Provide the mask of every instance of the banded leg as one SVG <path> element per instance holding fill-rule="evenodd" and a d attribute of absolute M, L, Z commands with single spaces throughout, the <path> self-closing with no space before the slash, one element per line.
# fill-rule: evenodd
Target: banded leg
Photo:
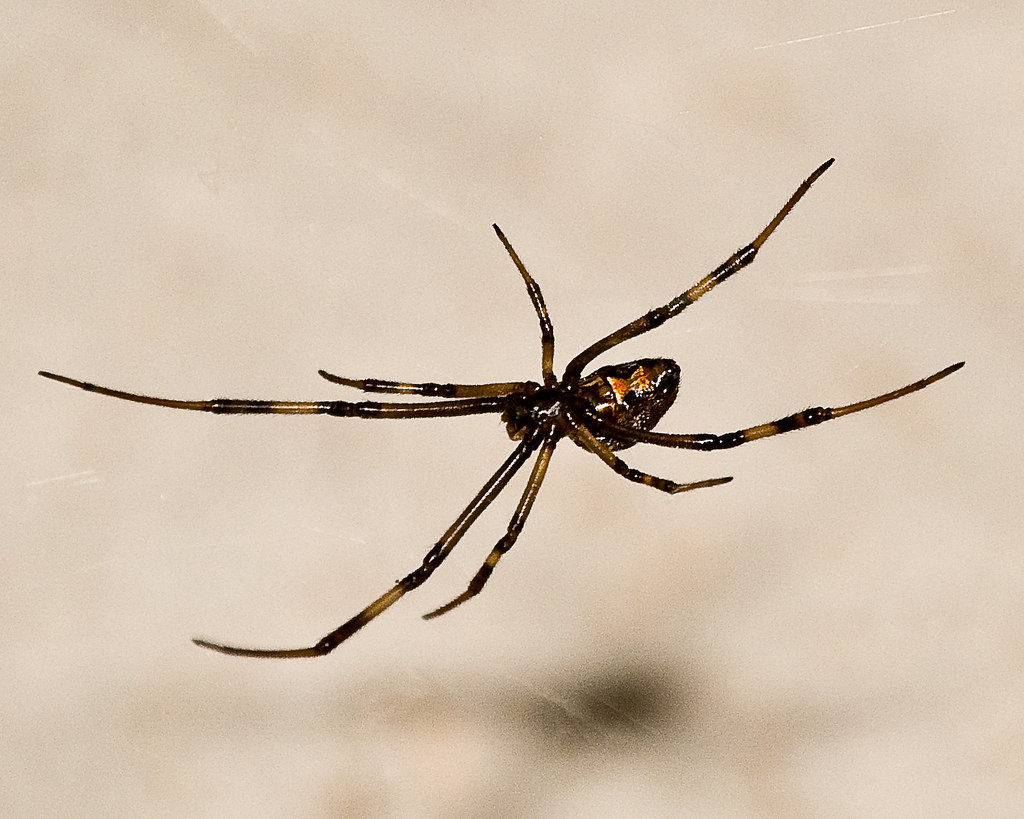
<path fill-rule="evenodd" d="M 679 313 L 715 287 L 751 263 L 762 245 L 791 211 L 811 186 L 833 163 L 835 159 L 829 159 L 815 170 L 799 187 L 766 227 L 752 242 L 734 253 L 721 265 L 667 304 L 651 311 L 592 344 L 580 353 L 567 365 L 563 378 L 568 384 L 576 384 L 585 366 L 595 358 L 618 344 L 654 329 Z"/>
<path fill-rule="evenodd" d="M 318 369 L 319 376 L 329 381 L 366 392 L 377 393 L 405 394 L 427 396 L 468 398 L 473 397 L 499 397 L 526 390 L 531 386 L 533 382 L 504 382 L 477 384 L 461 384 L 426 382 L 414 383 L 377 379 L 351 379 Z"/>
<path fill-rule="evenodd" d="M 731 448 L 759 439 L 815 425 L 837 418 L 871 408 L 916 392 L 946 377 L 962 368 L 966 362 L 959 362 L 932 375 L 890 392 L 869 399 L 838 407 L 813 407 L 771 422 L 750 427 L 726 434 L 680 434 L 635 430 L 606 422 L 595 414 L 588 414 L 588 421 L 608 434 L 628 441 L 646 443 L 667 447 L 707 451 Z"/>
<path fill-rule="evenodd" d="M 529 295 L 538 317 L 541 332 L 542 354 L 542 375 L 546 386 L 552 386 L 558 382 L 553 371 L 554 337 L 553 325 L 549 317 L 545 302 L 539 286 L 529 273 L 513 248 L 498 225 L 493 223 L 492 227 L 519 271 L 525 283 Z"/>
<path fill-rule="evenodd" d="M 610 448 L 594 436 L 585 425 L 572 421 L 573 426 L 568 434 L 576 444 L 599 457 L 618 474 L 631 481 L 643 484 L 667 493 L 672 494 L 724 484 L 733 480 L 732 476 L 681 484 L 648 474 L 630 467 L 615 455 Z"/>
<path fill-rule="evenodd" d="M 396 602 L 407 593 L 422 584 L 443 561 L 484 509 L 494 500 L 541 442 L 542 433 L 535 433 L 523 439 L 514 451 L 484 485 L 474 498 L 425 556 L 420 567 L 397 582 L 394 586 L 336 629 L 325 636 L 313 646 L 296 649 L 257 649 L 232 646 L 201 639 L 193 639 L 194 643 L 205 648 L 231 655 L 272 658 L 315 657 L 327 654 Z"/>
<path fill-rule="evenodd" d="M 109 388 L 40 370 L 41 376 L 85 390 L 129 401 L 172 408 L 223 414 L 321 414 L 342 417 L 379 418 L 429 418 L 500 412 L 505 408 L 505 400 L 499 397 L 468 398 L 463 400 L 431 402 L 417 404 L 397 403 L 329 401 L 318 402 L 235 399 L 192 400 L 164 399 Z"/>
<path fill-rule="evenodd" d="M 550 437 L 542 446 L 533 467 L 526 487 L 504 535 L 493 548 L 476 574 L 471 580 L 467 590 L 446 604 L 424 615 L 422 619 L 432 619 L 448 612 L 480 593 L 496 565 L 503 555 L 512 548 L 521 532 L 534 503 L 547 470 L 556 442 L 555 437 Z"/>

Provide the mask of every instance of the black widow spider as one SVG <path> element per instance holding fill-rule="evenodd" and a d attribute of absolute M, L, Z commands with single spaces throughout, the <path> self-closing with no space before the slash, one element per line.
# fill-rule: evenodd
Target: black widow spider
<path fill-rule="evenodd" d="M 533 453 L 537 453 L 528 481 L 506 531 L 461 595 L 423 616 L 428 619 L 445 614 L 480 592 L 502 555 L 512 548 L 531 510 L 557 442 L 564 437 L 597 456 L 622 477 L 671 494 L 722 484 L 733 479 L 725 477 L 680 484 L 632 469 L 614 453 L 638 443 L 705 451 L 729 448 L 769 436 L 811 426 L 900 398 L 934 383 L 964 366 L 962 361 L 919 381 L 873 398 L 838 407 L 813 407 L 780 419 L 722 435 L 661 433 L 651 431 L 677 397 L 680 369 L 676 362 L 662 357 L 600 367 L 584 377 L 583 369 L 600 355 L 623 342 L 658 327 L 752 262 L 759 249 L 812 185 L 835 160 L 829 158 L 804 181 L 761 233 L 709 274 L 667 304 L 654 309 L 590 345 L 569 362 L 560 381 L 553 372 L 554 333 L 541 291 L 498 226 L 493 227 L 524 281 L 540 323 L 542 384 L 533 381 L 474 384 L 408 383 L 374 379 L 351 379 L 319 371 L 326 380 L 366 392 L 440 397 L 446 400 L 418 404 L 332 401 L 279 401 L 236 399 L 192 400 L 163 399 L 108 388 L 43 371 L 39 375 L 86 390 L 130 401 L 173 408 L 225 414 L 315 414 L 367 418 L 425 418 L 500 412 L 509 436 L 519 444 L 425 556 L 420 566 L 342 625 L 308 648 L 274 650 L 243 648 L 194 638 L 197 645 L 227 654 L 279 658 L 324 656 L 409 592 L 422 584 L 440 565 L 480 514 L 499 494 Z"/>

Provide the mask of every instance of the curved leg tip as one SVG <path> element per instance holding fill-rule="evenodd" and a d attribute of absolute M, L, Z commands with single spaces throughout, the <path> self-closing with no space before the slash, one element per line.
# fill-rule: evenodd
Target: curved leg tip
<path fill-rule="evenodd" d="M 423 615 L 421 619 L 430 620 L 439 617 L 449 612 L 475 595 L 468 593 L 464 593 L 449 602 Z"/>
<path fill-rule="evenodd" d="M 722 478 L 710 479 L 703 481 L 679 485 L 671 491 L 671 494 L 676 494 L 687 491 L 716 486 L 728 483 L 733 480 L 733 476 L 727 476 Z"/>
<path fill-rule="evenodd" d="M 43 377 L 49 379 L 75 386 L 81 385 L 83 383 L 73 379 L 47 371 L 39 370 L 38 375 Z"/>
<path fill-rule="evenodd" d="M 268 650 L 237 647 L 212 642 L 198 638 L 192 638 L 192 642 L 197 646 L 221 653 L 236 656 L 242 656 L 262 658 L 291 658 L 320 656 L 328 652 L 313 647 L 297 649 Z"/>

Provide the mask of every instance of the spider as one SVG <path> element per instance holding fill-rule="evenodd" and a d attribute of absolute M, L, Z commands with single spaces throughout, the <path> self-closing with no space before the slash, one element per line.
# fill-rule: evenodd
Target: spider
<path fill-rule="evenodd" d="M 88 391 L 135 402 L 171 408 L 225 414 L 312 414 L 379 419 L 434 418 L 489 413 L 498 413 L 516 447 L 423 558 L 421 565 L 336 629 L 311 646 L 293 649 L 265 649 L 242 647 L 196 638 L 194 644 L 226 654 L 270 658 L 312 657 L 326 655 L 431 576 L 486 507 L 502 492 L 514 475 L 535 455 L 529 478 L 504 535 L 496 543 L 464 592 L 424 616 L 425 620 L 443 615 L 480 593 L 502 556 L 513 547 L 533 506 L 557 443 L 564 437 L 593 454 L 623 478 L 671 494 L 720 485 L 733 480 L 729 476 L 680 484 L 630 467 L 615 454 L 638 443 L 702 451 L 731 448 L 763 438 L 814 425 L 886 403 L 922 389 L 962 368 L 961 361 L 932 375 L 876 397 L 837 407 L 813 407 L 776 420 L 724 434 L 677 434 L 651 431 L 676 399 L 681 369 L 669 358 L 649 358 L 600 367 L 583 375 L 590 362 L 619 344 L 659 327 L 752 262 L 763 244 L 834 160 L 829 158 L 806 179 L 756 238 L 667 304 L 654 309 L 591 344 L 569 362 L 560 380 L 553 370 L 554 333 L 541 290 L 497 224 L 492 226 L 523 280 L 540 324 L 542 381 L 519 381 L 475 384 L 410 383 L 376 379 L 351 379 L 320 370 L 319 375 L 331 382 L 365 392 L 435 397 L 444 400 L 416 403 L 361 401 L 294 401 L 231 399 L 197 400 L 166 399 L 117 390 L 43 371 L 39 375 Z"/>

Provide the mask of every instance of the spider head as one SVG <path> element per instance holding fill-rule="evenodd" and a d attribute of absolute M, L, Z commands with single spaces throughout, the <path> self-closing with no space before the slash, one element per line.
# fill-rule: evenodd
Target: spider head
<path fill-rule="evenodd" d="M 644 359 L 602 367 L 580 380 L 576 391 L 596 412 L 604 420 L 622 426 L 640 430 L 651 430 L 667 411 L 677 396 L 681 368 L 671 359 Z M 623 449 L 632 444 L 611 439 L 594 431 L 596 436 L 614 449 Z"/>

